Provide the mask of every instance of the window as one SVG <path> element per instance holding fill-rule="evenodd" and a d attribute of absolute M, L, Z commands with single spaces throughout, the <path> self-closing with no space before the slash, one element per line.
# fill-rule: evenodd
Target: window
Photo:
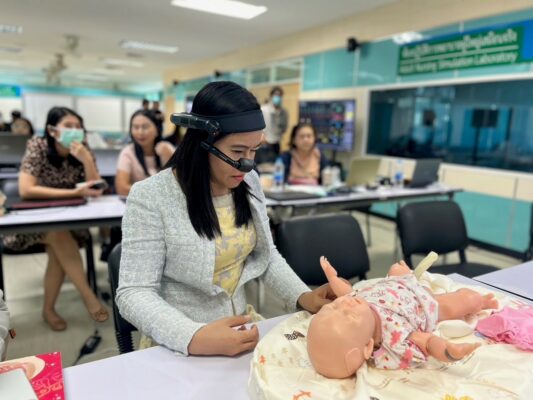
<path fill-rule="evenodd" d="M 415 158 L 441 157 L 445 162 L 533 172 L 533 89 L 533 80 L 494 82 L 375 91 L 371 95 L 371 102 L 367 153 Z"/>

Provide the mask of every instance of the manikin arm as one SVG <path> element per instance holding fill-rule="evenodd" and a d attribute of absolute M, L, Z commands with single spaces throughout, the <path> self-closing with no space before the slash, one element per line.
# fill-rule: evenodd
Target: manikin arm
<path fill-rule="evenodd" d="M 337 297 L 343 296 L 352 292 L 352 286 L 346 281 L 342 279 L 337 276 L 337 272 L 334 268 L 323 255 L 320 259 L 320 263 L 323 270 L 328 280 L 330 286 L 333 291 Z"/>
<path fill-rule="evenodd" d="M 410 334 L 409 339 L 421 349 L 425 354 L 433 357 L 442 362 L 452 362 L 460 360 L 474 351 L 481 344 L 477 343 L 462 343 L 458 344 L 449 342 L 446 340 L 430 333 L 417 331 Z"/>

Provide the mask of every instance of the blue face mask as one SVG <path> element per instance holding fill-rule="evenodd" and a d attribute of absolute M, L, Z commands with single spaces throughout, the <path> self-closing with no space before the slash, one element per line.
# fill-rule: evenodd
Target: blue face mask
<path fill-rule="evenodd" d="M 277 106 L 281 105 L 282 100 L 281 96 L 277 95 L 273 95 L 275 96 L 272 96 L 272 103 Z"/>
<path fill-rule="evenodd" d="M 58 140 L 62 146 L 66 148 L 70 148 L 71 143 L 75 142 L 82 143 L 84 138 L 85 134 L 83 129 L 69 128 L 59 128 L 60 136 Z"/>

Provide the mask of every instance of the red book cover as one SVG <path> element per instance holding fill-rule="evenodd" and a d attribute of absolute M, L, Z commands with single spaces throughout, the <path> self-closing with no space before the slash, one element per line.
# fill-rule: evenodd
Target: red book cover
<path fill-rule="evenodd" d="M 50 353 L 10 360 L 0 363 L 0 373 L 6 372 L 18 368 L 23 369 L 31 384 L 39 400 L 65 400 L 61 356 L 61 352 Z"/>

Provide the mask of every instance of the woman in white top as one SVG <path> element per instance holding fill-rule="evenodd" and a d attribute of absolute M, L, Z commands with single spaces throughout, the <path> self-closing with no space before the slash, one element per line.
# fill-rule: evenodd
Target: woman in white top
<path fill-rule="evenodd" d="M 120 195 L 127 196 L 133 184 L 159 172 L 171 157 L 175 149 L 170 143 L 162 140 L 162 132 L 155 116 L 151 111 L 145 110 L 139 110 L 133 114 L 130 120 L 130 134 L 132 139 L 132 143 L 126 146 L 121 152 L 118 159 L 115 181 L 116 192 Z"/>

